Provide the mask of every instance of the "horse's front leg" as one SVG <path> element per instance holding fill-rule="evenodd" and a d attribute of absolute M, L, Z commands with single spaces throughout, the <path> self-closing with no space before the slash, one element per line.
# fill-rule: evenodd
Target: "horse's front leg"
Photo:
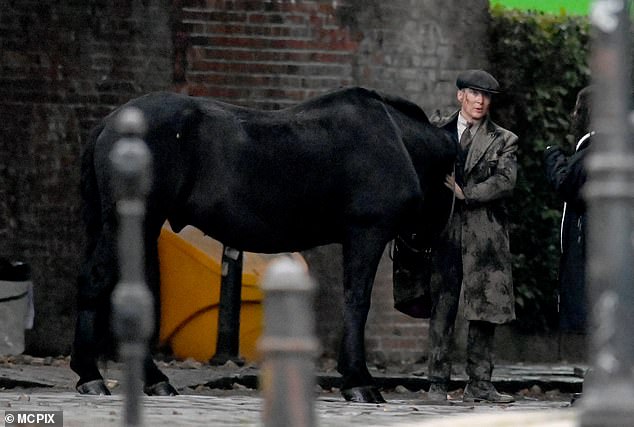
<path fill-rule="evenodd" d="M 343 317 L 344 321 L 343 334 L 339 356 L 338 371 L 343 376 L 341 390 L 345 400 L 366 403 L 381 403 L 385 402 L 367 368 L 364 337 L 366 322 L 370 307 L 372 287 L 378 265 L 388 239 L 380 230 L 355 229 L 351 232 L 343 247 L 344 265 L 344 310 Z"/>

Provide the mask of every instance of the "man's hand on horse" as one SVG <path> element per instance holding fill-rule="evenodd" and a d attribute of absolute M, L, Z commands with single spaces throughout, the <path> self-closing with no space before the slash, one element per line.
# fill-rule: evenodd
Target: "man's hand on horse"
<path fill-rule="evenodd" d="M 456 197 L 461 200 L 464 200 L 465 198 L 464 194 L 461 188 L 455 181 L 455 179 L 454 174 L 448 174 L 445 178 L 445 183 L 444 183 L 446 187 L 453 191 Z"/>

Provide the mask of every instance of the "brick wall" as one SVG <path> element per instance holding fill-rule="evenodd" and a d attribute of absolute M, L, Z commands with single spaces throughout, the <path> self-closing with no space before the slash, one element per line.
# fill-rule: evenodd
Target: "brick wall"
<path fill-rule="evenodd" d="M 332 1 L 205 1 L 192 0 L 181 2 L 177 35 L 176 52 L 178 71 L 175 76 L 178 83 L 175 89 L 195 95 L 213 96 L 242 104 L 270 109 L 288 106 L 328 90 L 351 84 L 353 61 L 358 42 L 347 28 L 340 26 Z"/>
<path fill-rule="evenodd" d="M 102 1 L 0 0 L 0 170 L 0 256 L 28 261 L 32 266 L 35 289 L 36 318 L 34 329 L 27 334 L 27 348 L 31 353 L 69 353 L 74 323 L 75 281 L 81 244 L 78 216 L 78 156 L 83 138 L 94 122 L 124 100 L 150 90 L 167 88 L 171 84 L 172 68 L 171 37 L 168 1 Z"/>
<path fill-rule="evenodd" d="M 483 46 L 488 16 L 486 0 L 472 0 L 467 11 L 460 0 L 347 0 L 343 1 L 261 0 L 19 0 L 0 0 L 0 101 L 0 254 L 32 262 L 37 295 L 36 329 L 27 336 L 30 352 L 68 352 L 71 340 L 75 280 L 80 243 L 77 194 L 79 149 L 90 126 L 115 106 L 132 97 L 151 90 L 166 89 L 194 95 L 214 96 L 231 102 L 267 109 L 284 107 L 337 87 L 356 84 L 396 93 L 420 104 L 430 114 L 436 109 L 446 112 L 455 107 L 454 79 L 459 69 L 485 65 Z M 391 265 L 386 258 L 380 266 L 366 335 L 369 355 L 375 359 L 410 360 L 419 358 L 426 350 L 426 324 L 396 313 L 392 308 Z M 320 282 L 318 306 L 319 333 L 327 353 L 335 354 L 340 326 L 341 288 L 340 247 L 328 246 L 305 253 Z"/>
<path fill-rule="evenodd" d="M 195 95 L 213 96 L 239 103 L 264 108 L 281 108 L 340 86 L 355 84 L 376 88 L 405 96 L 418 103 L 429 113 L 439 108 L 445 112 L 453 106 L 455 76 L 460 69 L 485 65 L 484 41 L 488 18 L 488 1 L 474 0 L 467 10 L 460 1 L 428 0 L 395 0 L 388 2 L 378 0 L 318 1 L 260 0 L 177 0 L 175 50 L 175 90 Z"/>

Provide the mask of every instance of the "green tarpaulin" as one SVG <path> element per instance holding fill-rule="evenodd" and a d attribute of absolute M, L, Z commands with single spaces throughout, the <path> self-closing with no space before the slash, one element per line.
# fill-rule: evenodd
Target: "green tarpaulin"
<path fill-rule="evenodd" d="M 582 15 L 588 15 L 592 0 L 491 0 L 491 6 L 500 5 L 509 8 L 524 10 L 532 10 L 555 14 Z"/>

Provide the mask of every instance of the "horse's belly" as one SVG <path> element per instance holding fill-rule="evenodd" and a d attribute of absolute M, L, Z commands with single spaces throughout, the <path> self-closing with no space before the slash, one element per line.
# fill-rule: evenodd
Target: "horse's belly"
<path fill-rule="evenodd" d="M 182 220 L 185 224 L 194 226 L 202 230 L 206 234 L 220 241 L 224 244 L 246 251 L 264 253 L 272 253 L 298 251 L 329 243 L 336 243 L 341 241 L 341 230 L 340 221 L 331 215 L 316 209 L 298 209 L 286 204 L 281 204 L 272 209 L 268 207 L 264 209 L 258 209 L 239 204 L 229 204 L 217 203 L 212 206 L 203 207 L 199 206 L 190 210 L 190 214 Z"/>

